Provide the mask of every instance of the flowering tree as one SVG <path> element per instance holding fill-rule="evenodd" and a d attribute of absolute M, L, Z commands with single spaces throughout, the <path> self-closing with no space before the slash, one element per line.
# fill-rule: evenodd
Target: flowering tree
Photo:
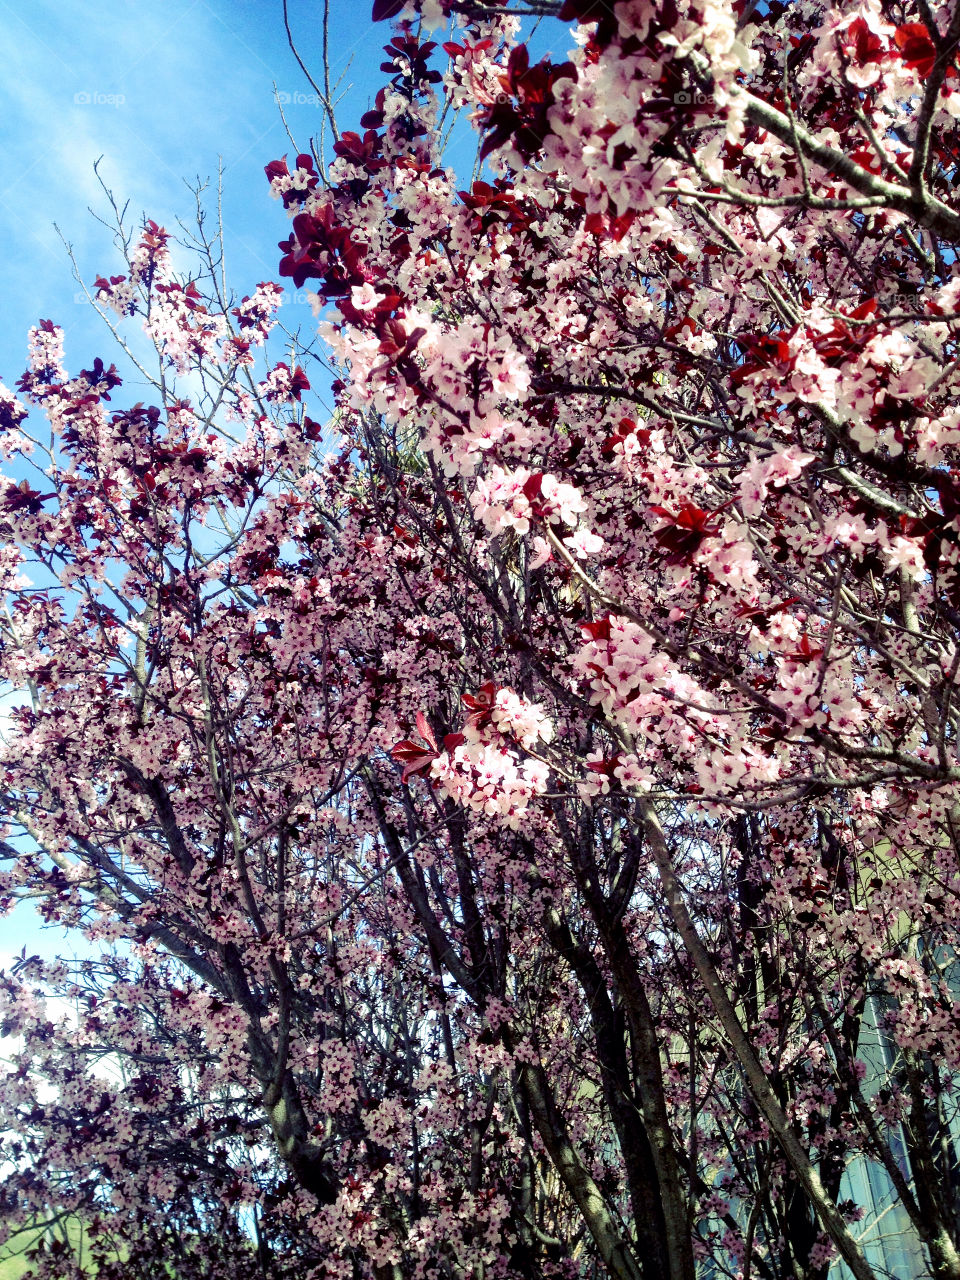
<path fill-rule="evenodd" d="M 881 1224 L 851 1190 L 859 1169 L 883 1188 L 909 1276 L 960 1277 L 957 757 L 960 512 L 956 243 L 959 6 L 566 2 L 577 45 L 568 63 L 533 62 L 516 16 L 499 7 L 462 9 L 441 78 L 435 45 L 404 20 L 387 48 L 387 83 L 356 133 L 338 134 L 329 166 L 306 154 L 267 166 L 272 191 L 294 217 L 279 275 L 314 286 L 337 373 L 331 443 L 304 409 L 304 368 L 263 354 L 279 290 L 265 283 L 236 306 L 222 292 L 209 242 L 195 279 L 173 273 L 167 233 L 148 223 L 120 275 L 97 280 L 97 304 L 142 319 L 160 354 L 152 407 L 114 408 L 120 375 L 102 363 L 68 377 L 54 324 L 32 331 L 30 369 L 1 405 L 7 456 L 37 462 L 42 476 L 6 483 L 4 677 L 23 693 L 4 760 L 6 894 L 37 896 L 47 914 L 119 949 L 80 968 L 25 958 L 5 980 L 4 1027 L 20 1036 L 1 1102 L 12 1140 L 8 1222 L 69 1212 L 87 1220 L 99 1272 L 408 1277 L 824 1277 L 836 1255 L 859 1280 L 889 1273 Z M 440 164 L 446 107 L 469 112 L 489 171 L 467 191 Z M 76 1274 L 83 1263 L 50 1246 L 37 1256 L 43 1274 Z M 72 1001 L 70 1016 L 45 1011 L 40 990 Z M 424 3 L 424 24 L 442 23 L 448 8 Z"/>

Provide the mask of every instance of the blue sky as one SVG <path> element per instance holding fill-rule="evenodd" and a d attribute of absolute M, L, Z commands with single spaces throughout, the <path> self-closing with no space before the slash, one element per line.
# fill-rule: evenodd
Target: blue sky
<path fill-rule="evenodd" d="M 9 381 L 18 376 L 25 362 L 27 329 L 41 317 L 54 319 L 66 329 L 67 368 L 78 368 L 95 354 L 107 355 L 109 334 L 76 296 L 70 263 L 53 223 L 73 245 L 84 277 L 117 270 L 109 233 L 90 216 L 89 206 L 104 214 L 106 205 L 92 168 L 99 155 L 104 179 L 137 219 L 142 212 L 169 227 L 190 216 L 193 201 L 184 183 L 215 176 L 222 158 L 228 274 L 239 293 L 278 274 L 276 242 L 288 233 L 281 206 L 269 198 L 262 167 L 291 148 L 274 99 L 274 84 L 287 101 L 284 111 L 297 143 L 304 146 L 320 126 L 320 108 L 305 101 L 313 92 L 287 46 L 279 0 L 0 0 L 0 52 L 5 70 L 0 90 L 0 230 L 3 307 L 0 316 L 0 375 Z M 341 111 L 345 127 L 354 126 L 376 90 L 381 47 L 390 30 L 370 24 L 368 0 L 332 0 L 331 27 L 334 77 L 344 71 L 347 92 Z M 316 0 L 290 0 L 290 17 L 297 44 L 308 66 L 319 68 L 321 44 Z"/>

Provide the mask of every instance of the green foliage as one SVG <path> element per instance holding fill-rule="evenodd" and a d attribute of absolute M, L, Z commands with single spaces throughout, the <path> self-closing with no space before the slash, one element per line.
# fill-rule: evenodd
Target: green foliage
<path fill-rule="evenodd" d="M 34 1266 L 26 1254 L 35 1246 L 44 1229 L 42 1225 L 28 1230 L 21 1230 L 10 1240 L 0 1247 L 0 1280 L 20 1280 Z M 86 1254 L 86 1243 L 82 1224 L 77 1218 L 68 1218 L 60 1221 L 52 1228 L 48 1228 L 61 1240 L 65 1239 L 74 1253 Z"/>

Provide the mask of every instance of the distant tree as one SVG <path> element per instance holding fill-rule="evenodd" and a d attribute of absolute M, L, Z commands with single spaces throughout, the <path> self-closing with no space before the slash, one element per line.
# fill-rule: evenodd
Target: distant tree
<path fill-rule="evenodd" d="M 118 949 L 77 967 L 25 957 L 4 980 L 3 1029 L 18 1039 L 2 1089 L 9 1223 L 65 1211 L 87 1221 L 98 1275 L 540 1278 L 823 1280 L 838 1254 L 858 1280 L 888 1273 L 877 1239 L 896 1230 L 914 1276 L 960 1278 L 957 683 L 960 670 L 960 442 L 956 180 L 960 6 L 568 2 L 560 17 L 578 24 L 571 62 L 532 64 L 516 16 L 501 8 L 461 11 L 444 78 L 409 20 L 396 26 L 375 108 L 321 156 L 273 161 L 266 174 L 293 219 L 279 274 L 317 289 L 338 407 L 328 430 L 305 413 L 306 355 L 264 356 L 279 290 L 267 283 L 235 306 L 220 284 L 217 244 L 201 234 L 196 278 L 173 273 L 167 232 L 148 222 L 120 275 L 96 280 L 97 305 L 142 319 L 159 355 L 149 406 L 116 407 L 119 374 L 102 363 L 69 377 L 52 322 L 31 331 L 31 367 L 1 405 L 11 477 L 3 490 L 4 678 L 23 693 L 3 761 L 8 894 Z M 472 114 L 489 172 L 466 191 L 439 162 L 446 121 L 438 95 Z M 858 1169 L 888 1189 L 882 1220 L 850 1191 Z M 77 1259 L 43 1250 L 38 1275 L 79 1274 Z"/>

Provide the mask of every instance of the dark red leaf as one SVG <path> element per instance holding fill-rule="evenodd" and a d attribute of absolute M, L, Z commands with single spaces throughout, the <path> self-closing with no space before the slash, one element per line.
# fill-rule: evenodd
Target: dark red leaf
<path fill-rule="evenodd" d="M 374 0 L 372 12 L 372 20 L 375 22 L 385 21 L 391 19 L 399 14 L 405 6 L 405 0 Z"/>

